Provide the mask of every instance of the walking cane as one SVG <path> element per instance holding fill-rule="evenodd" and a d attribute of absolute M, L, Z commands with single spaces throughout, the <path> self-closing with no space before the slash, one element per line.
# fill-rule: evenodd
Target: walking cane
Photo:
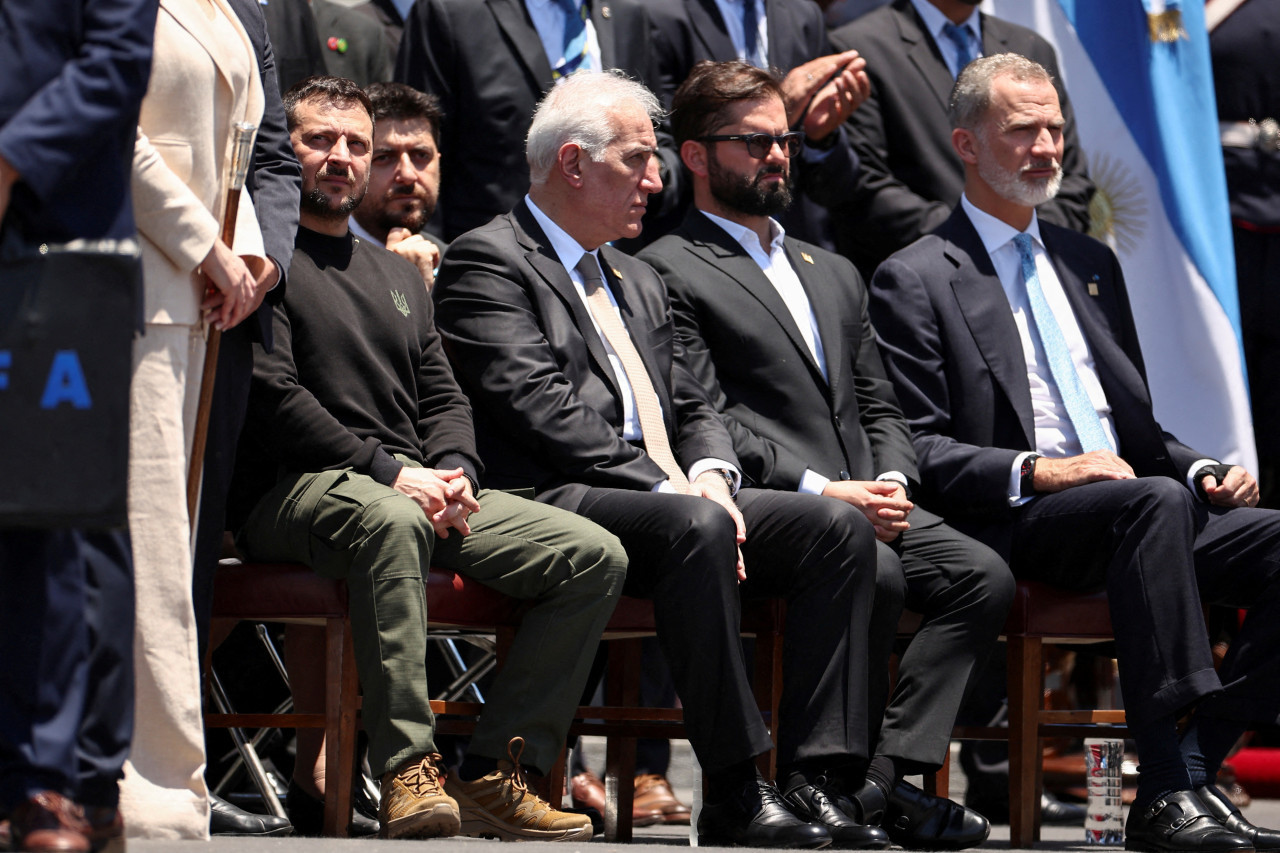
<path fill-rule="evenodd" d="M 208 332 L 196 421 L 190 459 L 187 492 L 189 519 L 193 535 L 197 525 L 196 515 L 201 487 L 203 458 L 207 441 L 208 425 L 215 381 L 221 331 L 211 325 Z M 221 241 L 229 248 L 233 247 L 240 193 L 246 178 L 257 128 L 255 124 L 238 121 L 233 127 L 232 156 L 221 235 Z"/>

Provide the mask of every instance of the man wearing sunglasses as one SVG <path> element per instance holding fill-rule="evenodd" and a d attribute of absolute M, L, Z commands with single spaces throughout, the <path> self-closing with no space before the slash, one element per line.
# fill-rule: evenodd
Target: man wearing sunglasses
<path fill-rule="evenodd" d="M 979 844 L 988 836 L 988 822 L 975 812 L 912 787 L 901 777 L 941 767 L 966 683 L 988 656 L 1010 603 L 1014 583 L 1006 565 L 993 551 L 956 531 L 910 500 L 908 487 L 919 479 L 908 428 L 887 378 L 868 315 L 866 286 L 850 261 L 787 235 L 774 218 L 791 203 L 790 161 L 800 150 L 799 134 L 789 133 L 778 78 L 743 62 L 700 63 L 674 96 L 673 128 L 694 189 L 694 207 L 678 230 L 654 243 L 639 256 L 660 271 L 671 295 L 678 344 L 683 344 L 698 384 L 707 389 L 731 434 L 744 478 L 761 488 L 823 495 L 859 509 L 873 525 L 877 539 L 877 581 L 871 631 L 871 742 L 876 750 L 864 778 L 831 780 L 834 803 L 857 821 L 882 824 L 893 842 L 907 849 L 958 849 Z M 923 616 L 922 626 L 901 658 L 897 688 L 888 698 L 887 657 L 903 602 Z M 788 804 L 801 815 L 818 811 L 810 789 L 799 787 L 783 792 Z"/>

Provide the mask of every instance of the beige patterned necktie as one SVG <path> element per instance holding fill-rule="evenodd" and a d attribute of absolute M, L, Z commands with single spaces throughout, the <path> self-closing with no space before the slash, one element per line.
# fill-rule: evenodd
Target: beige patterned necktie
<path fill-rule="evenodd" d="M 672 486 L 682 493 L 689 493 L 689 483 L 674 457 L 663 421 L 661 407 L 650 376 L 605 288 L 602 274 L 596 256 L 586 252 L 576 267 L 583 280 L 587 304 L 595 321 L 621 363 L 634 396 L 637 417 L 642 433 L 647 454 L 667 475 Z"/>

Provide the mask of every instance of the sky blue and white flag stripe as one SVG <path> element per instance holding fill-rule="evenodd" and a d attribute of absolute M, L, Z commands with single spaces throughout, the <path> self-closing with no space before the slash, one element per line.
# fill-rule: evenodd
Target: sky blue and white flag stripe
<path fill-rule="evenodd" d="M 1146 362 L 1157 417 L 1165 428 L 1194 448 L 1257 471 L 1241 345 L 1232 240 L 1202 0 L 985 0 L 983 10 L 1038 31 L 1057 48 L 1063 81 L 1072 101 L 1090 173 L 1100 191 L 1093 205 L 1094 235 L 1112 244 L 1122 263 Z"/>

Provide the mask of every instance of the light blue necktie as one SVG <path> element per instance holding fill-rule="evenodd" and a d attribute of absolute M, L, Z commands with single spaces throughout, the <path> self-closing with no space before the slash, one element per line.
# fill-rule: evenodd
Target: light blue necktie
<path fill-rule="evenodd" d="M 1070 349 L 1059 325 L 1045 297 L 1036 269 L 1031 236 L 1021 232 L 1013 240 L 1020 256 L 1022 276 L 1028 297 L 1032 316 L 1046 356 L 1052 376 L 1060 394 L 1069 419 L 1074 427 L 1084 452 L 1099 450 L 1114 450 L 1106 434 L 1101 421 L 1082 384 L 1072 359 Z"/>
<path fill-rule="evenodd" d="M 587 9 L 585 0 L 580 5 L 574 0 L 558 0 L 558 4 L 565 13 L 564 42 L 564 61 L 553 70 L 553 80 L 567 76 L 580 68 L 587 56 L 587 42 L 586 23 Z"/>
<path fill-rule="evenodd" d="M 765 60 L 760 50 L 759 27 L 759 19 L 756 6 L 756 0 L 743 0 L 743 20 L 745 60 L 756 67 L 765 67 Z"/>
<path fill-rule="evenodd" d="M 958 77 L 960 71 L 977 57 L 973 44 L 972 32 L 967 25 L 960 26 L 948 21 L 943 28 L 943 34 L 956 46 L 958 57 L 956 71 L 953 76 Z"/>

